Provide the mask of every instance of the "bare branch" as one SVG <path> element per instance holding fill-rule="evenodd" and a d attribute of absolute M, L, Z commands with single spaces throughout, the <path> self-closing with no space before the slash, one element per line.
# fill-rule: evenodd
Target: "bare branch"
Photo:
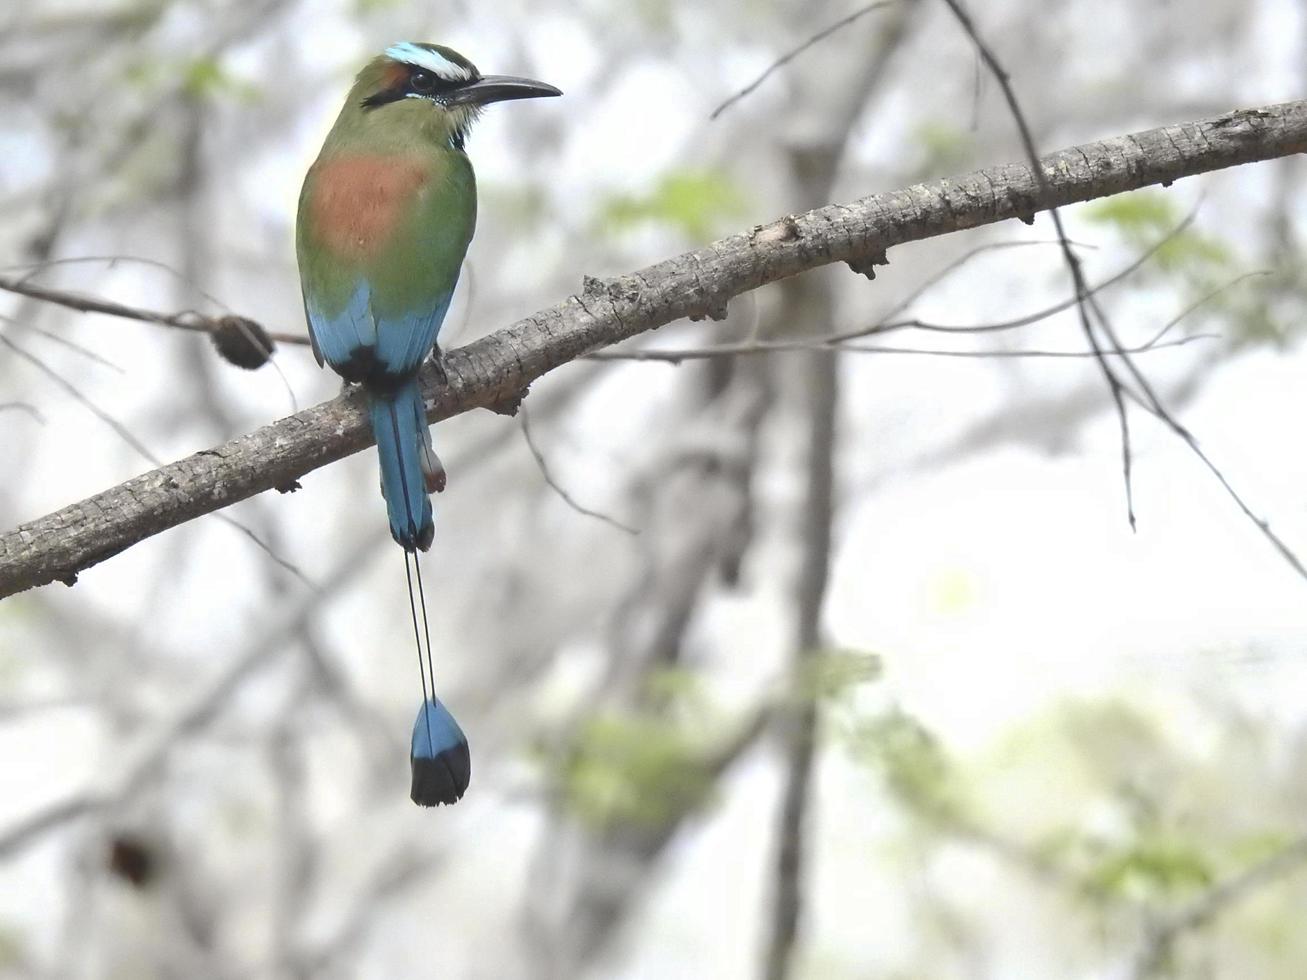
<path fill-rule="evenodd" d="M 1307 151 L 1307 101 L 1236 111 L 1202 121 L 1164 127 L 1078 146 L 1049 155 L 1040 162 L 1044 176 L 1027 164 L 1008 164 L 792 215 L 607 282 L 587 277 L 582 293 L 445 356 L 449 384 L 439 387 L 433 368 L 422 373 L 428 413 L 433 422 L 474 408 L 510 406 L 536 378 L 595 349 L 608 346 L 683 317 L 720 314 L 730 297 L 836 261 L 867 270 L 893 246 L 1241 164 Z M 0 536 L 0 597 L 57 580 L 64 580 L 145 538 L 268 489 L 292 487 L 305 473 L 364 448 L 371 443 L 362 397 L 352 391 L 227 443 L 158 469 Z"/>

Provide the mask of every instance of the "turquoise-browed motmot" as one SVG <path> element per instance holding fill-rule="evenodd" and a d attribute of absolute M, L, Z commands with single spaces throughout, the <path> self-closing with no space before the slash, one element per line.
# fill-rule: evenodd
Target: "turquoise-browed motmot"
<path fill-rule="evenodd" d="M 297 250 L 304 300 L 314 353 L 347 381 L 361 384 L 367 393 L 392 536 L 412 558 L 422 594 L 416 552 L 430 547 L 434 532 L 430 494 L 443 488 L 445 475 L 433 448 L 418 380 L 419 367 L 436 348 L 437 335 L 450 304 L 476 223 L 476 179 L 464 148 L 469 129 L 485 105 L 494 102 L 562 94 L 552 86 L 525 78 L 481 75 L 470 61 L 445 46 L 405 42 L 390 47 L 361 71 L 302 188 L 297 225 Z M 461 728 L 435 694 L 428 632 L 425 670 L 418 640 L 424 695 L 411 739 L 412 799 L 421 806 L 457 802 L 470 779 L 470 754 Z M 410 594 L 416 640 L 418 616 Z"/>

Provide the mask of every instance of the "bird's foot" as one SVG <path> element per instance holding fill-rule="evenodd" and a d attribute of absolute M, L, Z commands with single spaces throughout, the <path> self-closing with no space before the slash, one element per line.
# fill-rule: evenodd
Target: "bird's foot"
<path fill-rule="evenodd" d="M 446 366 L 446 360 L 444 351 L 437 342 L 433 347 L 430 359 L 437 378 L 442 387 L 448 386 L 449 381 Z"/>

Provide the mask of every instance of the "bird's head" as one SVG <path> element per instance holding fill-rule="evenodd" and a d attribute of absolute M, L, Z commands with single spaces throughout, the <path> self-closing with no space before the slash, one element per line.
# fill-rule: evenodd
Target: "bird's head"
<path fill-rule="evenodd" d="M 418 128 L 438 141 L 461 151 L 469 129 L 484 106 L 494 102 L 561 95 L 561 90 L 542 82 L 514 76 L 482 75 L 471 61 L 447 46 L 402 41 L 389 47 L 360 72 L 351 91 L 345 112 L 360 113 L 369 123 Z"/>

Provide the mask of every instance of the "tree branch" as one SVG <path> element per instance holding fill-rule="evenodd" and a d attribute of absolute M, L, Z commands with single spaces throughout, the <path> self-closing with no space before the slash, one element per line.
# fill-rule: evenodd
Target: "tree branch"
<path fill-rule="evenodd" d="M 583 292 L 446 356 L 448 385 L 441 388 L 431 367 L 422 373 L 428 413 L 433 422 L 478 407 L 512 407 L 536 378 L 582 355 L 684 317 L 722 317 L 729 299 L 751 289 L 837 261 L 870 275 L 893 246 L 999 221 L 1245 163 L 1307 151 L 1307 102 L 1290 102 L 1085 144 L 1048 155 L 1041 160 L 1047 187 L 1041 192 L 1039 175 L 1026 164 L 1008 164 L 789 216 L 609 281 L 585 278 Z M 363 449 L 371 441 L 361 394 L 352 391 L 224 444 L 164 466 L 0 536 L 0 597 L 55 581 L 72 582 L 81 571 L 154 534 L 269 489 L 291 490 L 304 473 Z"/>

